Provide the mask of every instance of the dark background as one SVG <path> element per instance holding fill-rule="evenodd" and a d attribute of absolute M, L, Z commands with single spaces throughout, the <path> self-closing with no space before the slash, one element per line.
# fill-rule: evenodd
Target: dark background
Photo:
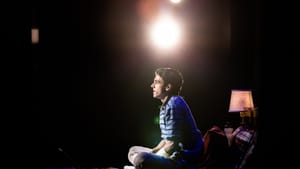
<path fill-rule="evenodd" d="M 277 112 L 281 109 L 279 101 L 271 100 L 282 94 L 287 94 L 282 91 L 274 93 L 270 88 L 278 86 L 278 75 L 283 83 L 291 83 L 286 79 L 287 74 L 283 74 L 278 70 L 282 60 L 277 57 L 281 52 L 283 58 L 286 54 L 284 49 L 292 47 L 285 43 L 285 36 L 273 36 L 273 31 L 268 29 L 273 27 L 274 20 L 265 20 L 274 17 L 263 11 L 266 4 L 261 1 L 216 0 L 211 2 L 191 0 L 187 1 L 181 6 L 171 8 L 180 15 L 182 20 L 186 19 L 188 31 L 187 42 L 183 49 L 160 53 L 149 47 L 145 40 L 145 29 L 148 19 L 140 15 L 138 5 L 142 0 L 118 1 L 113 0 L 105 1 L 73 1 L 72 0 L 35 2 L 32 12 L 32 26 L 40 29 L 40 42 L 32 46 L 32 66 L 33 112 L 39 114 L 40 156 L 40 168 L 76 165 L 83 167 L 104 167 L 113 166 L 121 168 L 128 163 L 127 158 L 128 148 L 133 145 L 154 146 L 159 140 L 159 127 L 154 121 L 158 114 L 159 101 L 152 98 L 150 85 L 153 79 L 153 72 L 157 67 L 166 66 L 175 67 L 182 71 L 185 81 L 182 93 L 192 109 L 199 128 L 203 133 L 214 124 L 223 125 L 226 120 L 238 125 L 240 119 L 238 114 L 229 114 L 228 109 L 231 89 L 252 89 L 255 106 L 259 108 L 259 139 L 256 160 L 263 166 L 271 163 L 263 157 L 273 156 L 275 146 L 279 152 L 285 149 L 280 146 L 284 142 L 279 138 L 287 136 L 287 131 L 295 126 L 294 118 L 283 117 Z M 230 22 L 230 40 L 225 37 L 223 27 Z M 289 125 L 275 131 L 274 127 L 287 121 Z M 204 23 L 207 32 L 198 31 Z M 293 67 L 288 67 L 287 73 L 295 73 Z M 285 35 L 294 36 L 285 27 Z M 278 37 L 281 43 L 275 43 Z M 275 159 L 283 160 L 276 155 Z M 289 85 L 293 90 L 295 85 Z M 167 4 L 162 1 L 156 1 L 160 3 Z M 174 55 L 178 59 L 171 59 Z M 264 68 L 271 65 L 271 69 Z M 278 138 L 273 140 L 273 136 Z"/>

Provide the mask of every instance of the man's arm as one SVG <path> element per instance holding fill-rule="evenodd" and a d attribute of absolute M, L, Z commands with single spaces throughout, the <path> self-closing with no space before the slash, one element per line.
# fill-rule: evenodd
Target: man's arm
<path fill-rule="evenodd" d="M 164 148 L 165 142 L 165 140 L 161 140 L 158 145 L 153 148 L 151 152 L 154 153 L 155 153 L 161 149 L 163 146 Z"/>
<path fill-rule="evenodd" d="M 160 149 L 156 150 L 155 154 L 168 158 L 170 157 L 170 156 L 174 151 L 174 141 L 166 140 L 162 140 L 162 141 L 163 142 L 156 147 Z"/>
<path fill-rule="evenodd" d="M 173 153 L 175 145 L 174 141 L 169 140 L 165 140 L 165 143 L 163 147 L 165 151 L 169 154 Z"/>
<path fill-rule="evenodd" d="M 173 149 L 175 145 L 174 141 L 168 140 L 161 140 L 159 144 L 157 146 L 153 148 L 151 152 L 154 153 L 155 153 L 162 148 L 164 148 L 164 150 L 168 153 L 172 153 Z"/>

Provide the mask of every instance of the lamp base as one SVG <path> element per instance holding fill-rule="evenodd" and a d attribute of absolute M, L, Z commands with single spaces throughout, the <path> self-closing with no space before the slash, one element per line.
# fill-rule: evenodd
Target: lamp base
<path fill-rule="evenodd" d="M 240 112 L 240 114 L 241 120 L 240 125 L 245 126 L 248 128 L 250 128 L 254 129 L 256 126 L 256 118 L 257 114 L 256 111 L 251 109 L 251 110 L 246 111 L 244 112 Z"/>

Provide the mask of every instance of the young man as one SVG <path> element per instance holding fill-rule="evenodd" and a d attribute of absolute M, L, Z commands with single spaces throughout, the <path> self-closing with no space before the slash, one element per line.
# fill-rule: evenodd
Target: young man
<path fill-rule="evenodd" d="M 161 100 L 162 104 L 160 110 L 160 118 L 161 140 L 157 146 L 153 148 L 138 146 L 134 146 L 129 149 L 128 158 L 133 165 L 134 166 L 125 166 L 124 169 L 130 168 L 143 169 L 172 169 L 189 168 L 193 169 L 196 168 L 197 162 L 201 157 L 203 142 L 202 134 L 198 128 L 191 111 L 188 105 L 183 98 L 179 95 L 184 81 L 182 75 L 178 70 L 171 68 L 158 68 L 155 72 L 154 80 L 151 86 L 154 98 Z"/>

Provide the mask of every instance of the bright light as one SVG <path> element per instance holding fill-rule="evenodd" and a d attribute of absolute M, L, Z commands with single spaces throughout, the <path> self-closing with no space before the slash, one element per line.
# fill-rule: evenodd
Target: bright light
<path fill-rule="evenodd" d="M 151 38 L 157 47 L 167 49 L 173 47 L 178 44 L 181 34 L 180 28 L 178 24 L 173 20 L 170 18 L 163 18 L 153 25 L 151 32 Z"/>
<path fill-rule="evenodd" d="M 170 0 L 171 2 L 176 3 L 180 3 L 182 1 L 180 0 Z"/>

